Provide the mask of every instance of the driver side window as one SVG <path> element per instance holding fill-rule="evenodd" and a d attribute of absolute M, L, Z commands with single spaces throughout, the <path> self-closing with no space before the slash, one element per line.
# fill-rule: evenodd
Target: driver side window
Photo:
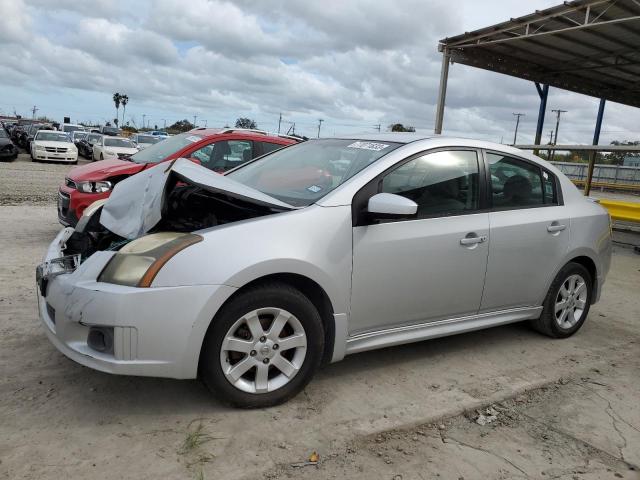
<path fill-rule="evenodd" d="M 417 219 L 438 216 L 465 214 L 479 209 L 479 169 L 477 151 L 441 151 L 427 154 L 414 159 L 402 165 L 384 177 L 382 181 L 382 192 L 400 195 L 415 201 L 418 205 Z"/>

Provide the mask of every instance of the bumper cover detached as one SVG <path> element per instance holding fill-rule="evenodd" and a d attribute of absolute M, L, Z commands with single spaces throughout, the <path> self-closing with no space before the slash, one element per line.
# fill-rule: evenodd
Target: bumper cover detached
<path fill-rule="evenodd" d="M 99 282 L 95 280 L 115 252 L 96 252 L 71 273 L 62 273 L 44 278 L 47 286 L 38 289 L 39 314 L 48 338 L 59 351 L 75 362 L 100 371 L 116 374 L 178 378 L 195 378 L 202 341 L 213 316 L 220 306 L 236 289 L 232 287 L 207 285 L 148 288 L 137 288 Z M 93 327 L 112 332 L 113 346 L 108 352 L 95 350 L 89 340 L 89 333 Z M 49 248 L 44 264 L 61 256 L 62 247 L 72 229 L 68 228 L 61 231 Z"/>

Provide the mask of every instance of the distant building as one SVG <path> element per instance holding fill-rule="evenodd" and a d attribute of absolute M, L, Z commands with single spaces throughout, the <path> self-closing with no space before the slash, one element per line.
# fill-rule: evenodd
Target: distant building
<path fill-rule="evenodd" d="M 623 166 L 632 167 L 640 167 L 640 156 L 625 156 L 623 160 Z"/>

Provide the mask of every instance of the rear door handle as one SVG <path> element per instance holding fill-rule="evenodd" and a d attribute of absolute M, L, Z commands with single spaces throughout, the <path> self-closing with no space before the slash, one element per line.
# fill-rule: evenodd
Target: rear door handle
<path fill-rule="evenodd" d="M 482 243 L 486 241 L 487 240 L 487 236 L 478 236 L 474 234 L 468 234 L 474 236 L 467 236 L 464 238 L 460 239 L 460 244 L 464 246 L 472 245 Z"/>
<path fill-rule="evenodd" d="M 560 224 L 557 222 L 553 222 L 551 225 L 547 226 L 547 230 L 549 233 L 553 233 L 562 231 L 566 229 L 566 225 Z"/>

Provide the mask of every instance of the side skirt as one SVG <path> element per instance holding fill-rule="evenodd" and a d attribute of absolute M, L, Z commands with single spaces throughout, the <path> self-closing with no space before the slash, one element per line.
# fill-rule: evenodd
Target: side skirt
<path fill-rule="evenodd" d="M 527 307 L 443 320 L 358 334 L 350 336 L 346 342 L 346 355 L 374 349 L 415 342 L 462 333 L 525 320 L 538 318 L 542 314 L 543 306 L 538 307 Z"/>

